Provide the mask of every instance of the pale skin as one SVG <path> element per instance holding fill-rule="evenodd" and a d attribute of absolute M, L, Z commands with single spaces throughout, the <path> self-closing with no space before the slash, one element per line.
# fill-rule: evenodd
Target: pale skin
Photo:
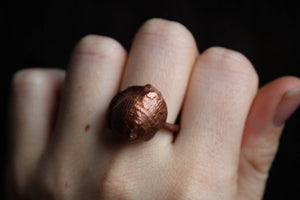
<path fill-rule="evenodd" d="M 269 170 L 277 150 L 280 136 L 286 120 L 298 106 L 300 101 L 300 79 L 296 77 L 282 77 L 258 89 L 258 76 L 250 61 L 239 52 L 219 47 L 212 47 L 203 52 L 198 51 L 192 34 L 180 23 L 159 19 L 151 19 L 144 23 L 137 33 L 129 53 L 114 39 L 102 36 L 90 35 L 80 40 L 73 51 L 67 70 L 49 69 L 28 69 L 17 72 L 12 81 L 12 90 L 10 110 L 9 155 L 7 178 L 7 199 L 44 199 L 75 200 L 89 199 L 114 200 L 119 199 L 142 200 L 258 200 L 262 198 Z M 110 101 L 117 92 L 133 85 L 144 85 L 149 83 L 160 90 L 168 106 L 168 115 L 167 122 L 174 123 L 181 110 L 180 130 L 176 137 L 169 131 L 160 130 L 151 141 L 128 144 L 118 141 L 107 127 L 106 114 Z"/>

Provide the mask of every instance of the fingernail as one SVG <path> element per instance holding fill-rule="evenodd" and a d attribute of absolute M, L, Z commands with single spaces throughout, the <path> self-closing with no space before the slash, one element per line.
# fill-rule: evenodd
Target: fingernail
<path fill-rule="evenodd" d="M 286 92 L 278 106 L 274 117 L 273 122 L 276 127 L 280 127 L 280 126 L 284 125 L 284 124 L 292 114 L 296 111 L 300 104 L 300 88 L 296 88 L 298 89 L 289 90 L 291 91 Z"/>

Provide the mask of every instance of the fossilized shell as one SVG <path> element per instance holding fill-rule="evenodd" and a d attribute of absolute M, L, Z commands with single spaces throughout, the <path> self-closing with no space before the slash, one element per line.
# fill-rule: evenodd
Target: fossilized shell
<path fill-rule="evenodd" d="M 123 91 L 119 93 L 112 99 L 107 115 L 107 119 L 109 127 L 116 133 L 125 139 L 131 141 L 138 140 L 142 140 L 146 141 L 151 139 L 159 129 L 163 128 L 166 121 L 167 115 L 167 106 L 160 92 L 156 88 L 149 84 L 143 86 L 134 86 L 130 87 Z"/>

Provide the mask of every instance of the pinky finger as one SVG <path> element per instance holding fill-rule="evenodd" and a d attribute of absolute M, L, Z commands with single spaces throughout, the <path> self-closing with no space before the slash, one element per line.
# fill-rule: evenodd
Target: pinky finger
<path fill-rule="evenodd" d="M 51 133 L 53 129 L 56 112 L 58 104 L 59 92 L 63 82 L 65 73 L 63 70 L 53 69 L 26 69 L 18 72 L 14 75 L 11 85 L 11 91 L 8 121 L 8 135 L 9 143 L 8 148 L 9 158 L 7 175 L 8 187 L 9 190 L 14 189 L 14 193 L 21 192 L 25 186 L 38 161 L 45 149 Z"/>

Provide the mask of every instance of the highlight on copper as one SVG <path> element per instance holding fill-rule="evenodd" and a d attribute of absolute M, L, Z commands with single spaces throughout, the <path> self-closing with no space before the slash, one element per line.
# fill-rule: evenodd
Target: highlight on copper
<path fill-rule="evenodd" d="M 168 112 L 166 103 L 163 98 L 161 93 L 153 86 L 149 84 L 143 86 L 134 86 L 130 87 L 119 93 L 112 99 L 107 115 L 108 126 L 123 139 L 130 141 L 142 140 L 147 141 L 151 139 L 159 129 L 165 128 L 173 132 L 178 130 L 180 126 L 167 123 L 166 122 Z"/>

